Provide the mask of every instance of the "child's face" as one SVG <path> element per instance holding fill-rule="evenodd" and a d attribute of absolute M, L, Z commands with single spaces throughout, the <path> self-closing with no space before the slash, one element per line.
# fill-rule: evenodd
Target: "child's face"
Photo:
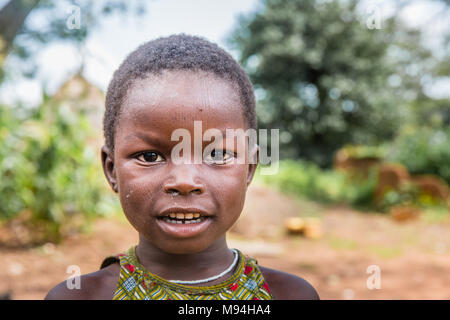
<path fill-rule="evenodd" d="M 171 141 L 172 131 L 183 127 L 190 132 L 192 158 L 194 153 L 194 120 L 201 121 L 203 132 L 213 127 L 224 132 L 228 129 L 248 129 L 237 89 L 227 81 L 207 74 L 184 71 L 165 71 L 162 76 L 153 76 L 144 80 L 137 80 L 130 90 L 122 106 L 122 112 L 116 130 L 114 157 L 112 158 L 107 149 L 103 147 L 103 164 L 106 176 L 111 185 L 116 185 L 124 212 L 130 222 L 145 240 L 164 251 L 171 253 L 194 253 L 204 250 L 219 241 L 223 241 L 226 232 L 238 218 L 243 208 L 246 191 L 256 168 L 255 164 L 224 163 L 220 164 L 205 162 L 198 164 L 191 163 L 173 164 L 171 156 L 172 148 L 181 141 Z M 177 224 L 166 221 L 164 217 L 173 209 L 180 208 L 187 213 L 202 213 L 201 223 Z M 202 149 L 207 146 L 212 141 L 204 141 Z M 236 148 L 228 151 L 238 152 Z"/>

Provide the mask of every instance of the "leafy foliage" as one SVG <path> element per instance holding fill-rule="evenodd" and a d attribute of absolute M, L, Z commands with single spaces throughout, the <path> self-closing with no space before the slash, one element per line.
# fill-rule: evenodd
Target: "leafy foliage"
<path fill-rule="evenodd" d="M 417 127 L 411 126 L 405 128 L 393 144 L 392 150 L 389 154 L 388 159 L 392 161 L 396 161 L 405 165 L 409 172 L 413 174 L 434 174 L 440 176 L 450 184 L 450 129 L 448 126 L 441 129 L 437 129 L 426 127 Z"/>
<path fill-rule="evenodd" d="M 0 115 L 0 219 L 5 220 L 16 217 L 25 212 L 30 212 L 29 222 L 43 231 L 45 237 L 57 241 L 64 233 L 64 228 L 75 221 L 82 222 L 74 225 L 82 226 L 92 218 L 101 214 L 111 213 L 117 208 L 112 195 L 107 193 L 106 185 L 104 181 L 96 152 L 86 144 L 91 134 L 90 124 L 84 114 L 77 114 L 62 106 L 53 105 L 47 101 L 31 114 L 27 111 L 21 116 L 8 107 L 1 107 Z"/>
<path fill-rule="evenodd" d="M 421 208 L 424 210 L 442 210 L 446 208 L 448 214 L 448 207 L 444 202 L 438 201 L 432 197 L 421 192 L 418 187 L 411 183 L 405 183 L 397 190 L 392 189 L 386 192 L 380 202 L 375 201 L 375 196 L 378 180 L 378 167 L 376 166 L 370 169 L 367 176 L 363 175 L 359 176 L 348 172 L 323 169 L 312 163 L 299 160 L 284 160 L 280 162 L 279 172 L 275 175 L 261 175 L 257 177 L 268 185 L 279 189 L 284 192 L 292 194 L 299 197 L 323 203 L 336 204 L 346 204 L 363 211 L 372 210 L 383 212 L 389 212 L 389 209 L 398 205 L 410 205 Z"/>
<path fill-rule="evenodd" d="M 358 12 L 357 1 L 264 0 L 259 11 L 245 17 L 241 17 L 239 25 L 230 38 L 230 43 L 240 54 L 240 60 L 249 73 L 254 84 L 258 103 L 259 122 L 261 127 L 280 128 L 281 156 L 311 160 L 323 167 L 331 166 L 333 153 L 344 144 L 367 144 L 372 145 L 393 139 L 401 122 L 406 120 L 409 101 L 422 94 L 419 75 L 427 74 L 426 62 L 432 55 L 421 46 L 420 32 L 406 29 L 393 18 L 385 20 L 381 30 L 371 30 L 366 27 L 365 17 Z M 406 72 L 413 69 L 417 72 Z"/>
<path fill-rule="evenodd" d="M 269 185 L 274 186 L 285 192 L 294 194 L 308 199 L 325 203 L 334 203 L 349 204 L 362 209 L 372 208 L 373 204 L 373 196 L 377 181 L 376 178 L 377 174 L 376 170 L 372 170 L 367 177 L 363 178 L 353 176 L 343 172 L 322 169 L 315 164 L 309 162 L 298 160 L 285 160 L 280 162 L 279 172 L 275 175 L 261 175 L 262 180 Z"/>

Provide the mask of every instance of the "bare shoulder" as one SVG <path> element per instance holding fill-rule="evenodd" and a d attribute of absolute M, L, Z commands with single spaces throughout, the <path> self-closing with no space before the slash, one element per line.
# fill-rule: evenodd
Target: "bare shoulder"
<path fill-rule="evenodd" d="M 274 299 L 281 300 L 318 300 L 320 299 L 318 294 L 311 284 L 302 278 L 295 275 L 264 267 L 262 266 L 258 266 L 262 273 L 270 289 Z"/>
<path fill-rule="evenodd" d="M 118 263 L 114 263 L 98 271 L 80 276 L 80 288 L 69 289 L 67 285 L 67 281 L 63 281 L 51 289 L 46 296 L 44 300 L 111 300 L 113 296 L 117 283 L 120 271 L 120 266 Z"/>

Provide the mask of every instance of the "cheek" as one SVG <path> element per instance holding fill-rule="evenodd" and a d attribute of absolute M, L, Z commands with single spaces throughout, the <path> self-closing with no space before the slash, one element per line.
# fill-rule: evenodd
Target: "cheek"
<path fill-rule="evenodd" d="M 242 209 L 244 205 L 247 186 L 246 180 L 247 172 L 246 165 L 236 164 L 233 169 L 233 174 L 222 173 L 219 181 L 223 181 L 219 184 L 217 183 L 215 184 L 216 194 L 220 195 L 220 200 L 222 204 L 223 215 L 227 220 L 231 220 L 235 221 L 241 213 Z"/>
<path fill-rule="evenodd" d="M 118 175 L 118 179 L 120 194 L 120 201 L 125 214 L 132 224 L 137 224 L 135 223 L 144 224 L 149 220 L 148 217 L 151 216 L 151 212 L 149 212 L 149 208 L 152 208 L 154 202 L 157 197 L 157 192 L 161 187 L 161 183 L 159 182 L 158 175 L 152 174 L 150 177 L 148 173 L 141 172 L 143 170 L 133 170 L 134 174 L 130 174 L 128 170 L 125 178 L 119 170 Z M 123 174 L 126 171 L 122 171 Z"/>

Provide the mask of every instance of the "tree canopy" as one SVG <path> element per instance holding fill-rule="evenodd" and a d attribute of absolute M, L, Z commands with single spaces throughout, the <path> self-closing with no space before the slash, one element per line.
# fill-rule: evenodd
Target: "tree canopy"
<path fill-rule="evenodd" d="M 73 1 L 69 0 L 58 1 L 51 0 L 9 0 L 0 10 L 0 83 L 4 75 L 4 63 L 7 57 L 11 55 L 27 63 L 15 64 L 15 70 L 29 76 L 33 76 L 37 68 L 33 61 L 32 57 L 41 49 L 53 41 L 65 41 L 80 45 L 102 20 L 101 18 L 117 12 L 122 14 L 129 11 L 139 15 L 146 11 L 146 2 L 142 0 L 127 1 L 123 0 L 92 1 L 86 0 Z"/>
<path fill-rule="evenodd" d="M 432 55 L 421 43 L 421 32 L 404 27 L 394 16 L 381 22 L 381 28 L 368 28 L 367 17 L 358 8 L 358 1 L 313 1 L 291 0 L 264 0 L 259 10 L 240 19 L 238 26 L 228 41 L 240 54 L 240 61 L 246 68 L 255 86 L 260 128 L 280 128 L 280 154 L 285 157 L 309 159 L 324 167 L 332 163 L 334 151 L 347 143 L 364 144 L 374 144 L 394 138 L 397 128 L 410 116 L 408 112 L 411 101 L 424 96 L 421 78 L 431 72 Z"/>

